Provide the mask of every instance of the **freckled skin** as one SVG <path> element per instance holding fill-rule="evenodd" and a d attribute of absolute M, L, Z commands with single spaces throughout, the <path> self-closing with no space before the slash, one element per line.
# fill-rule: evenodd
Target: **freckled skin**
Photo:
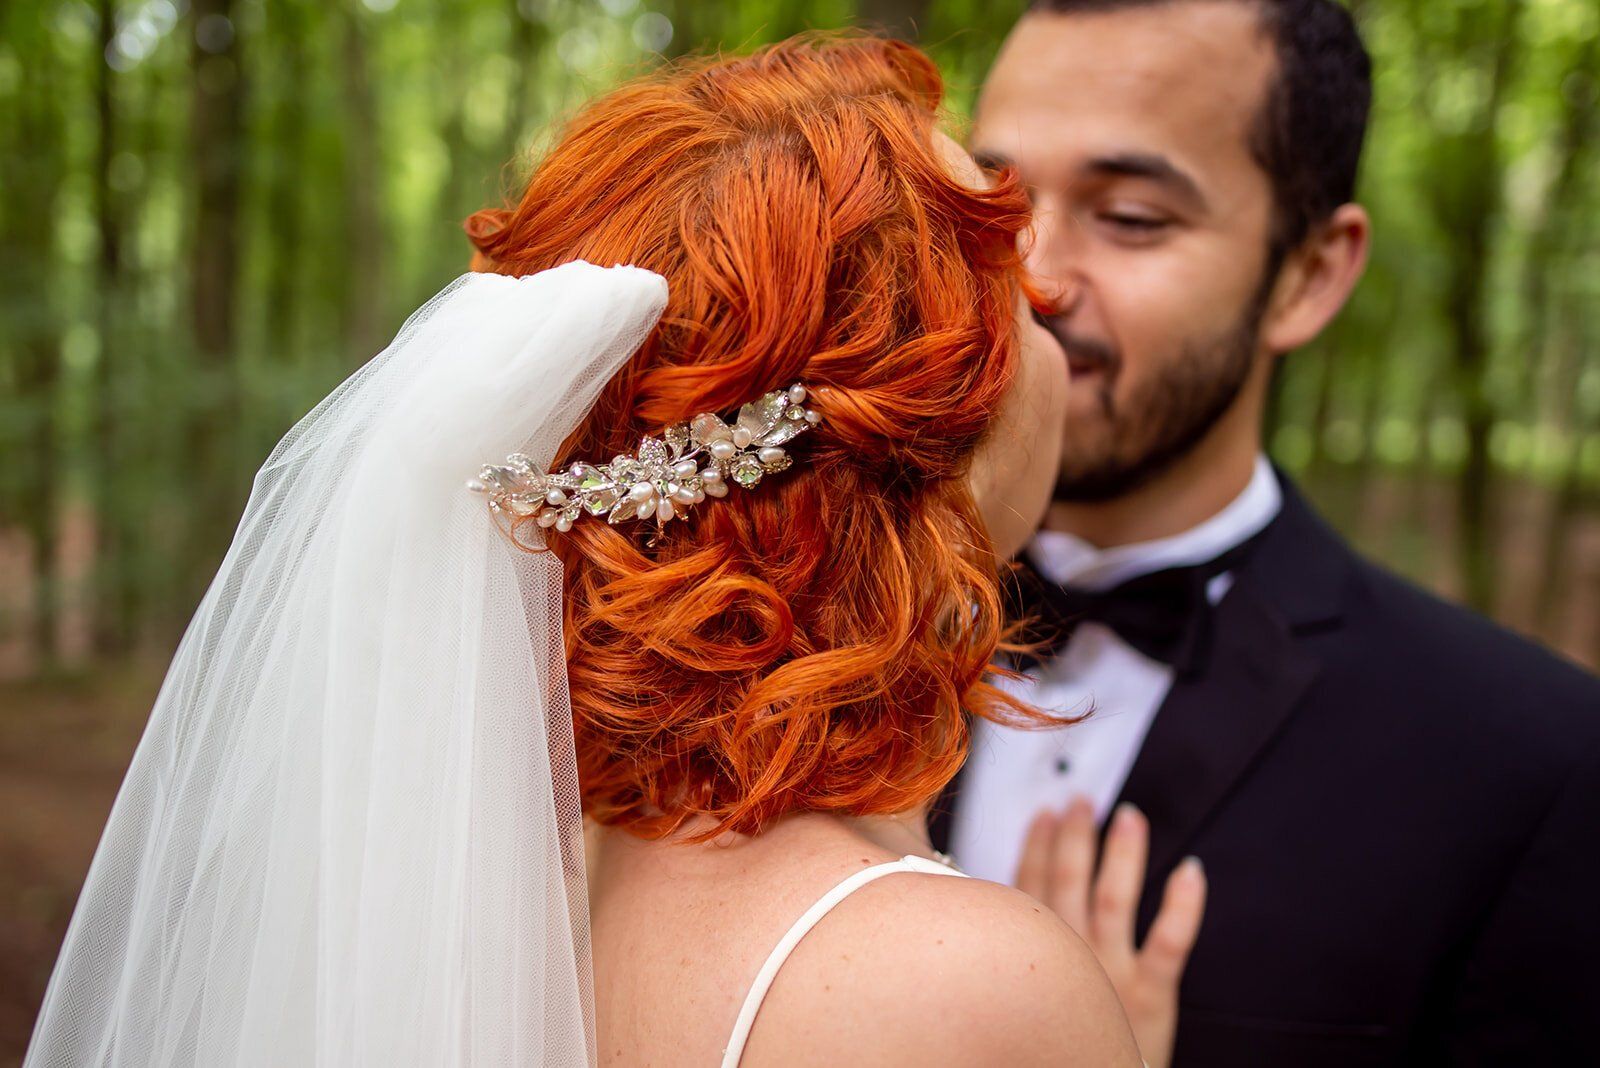
<path fill-rule="evenodd" d="M 818 1063 L 867 1063 L 886 1066 L 985 1066 L 997 1063 L 1083 1063 L 1112 1068 L 1138 1068 L 1137 1053 L 1114 992 L 1089 951 L 1061 922 L 1017 891 L 978 880 L 913 873 L 880 878 L 846 899 L 798 944 L 762 1005 L 741 1068 Z M 590 848 L 596 879 L 591 905 L 596 1021 L 608 1065 L 651 1064 L 661 1068 L 717 1063 L 750 982 L 777 939 L 808 906 L 852 872 L 900 857 L 885 846 L 864 850 L 861 835 L 845 820 L 812 814 L 787 818 L 755 839 L 695 846 L 644 842 L 606 831 Z"/>

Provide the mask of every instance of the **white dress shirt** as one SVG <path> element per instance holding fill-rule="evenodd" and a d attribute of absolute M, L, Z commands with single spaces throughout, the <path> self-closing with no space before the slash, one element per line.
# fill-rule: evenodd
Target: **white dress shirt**
<path fill-rule="evenodd" d="M 1173 669 L 1138 652 L 1102 623 L 1080 623 L 1062 652 L 1018 681 L 997 680 L 1002 687 L 1031 705 L 1054 712 L 1094 712 L 1084 722 L 1058 729 L 1025 731 L 977 720 L 951 833 L 951 852 L 961 869 L 977 877 L 1012 884 L 1027 826 L 1041 808 L 1063 809 L 1077 795 L 1087 796 L 1101 820 L 1119 794 L 1146 735 L 1173 682 Z M 1262 531 L 1280 510 L 1282 493 L 1268 460 L 1260 456 L 1247 488 L 1219 513 L 1194 528 L 1171 537 L 1099 550 L 1071 533 L 1041 530 L 1027 550 L 1031 562 L 1044 579 L 1091 590 L 1106 590 L 1144 574 L 1211 561 Z M 1233 580 L 1227 572 L 1214 578 L 1206 590 L 1212 604 L 1219 602 Z"/>

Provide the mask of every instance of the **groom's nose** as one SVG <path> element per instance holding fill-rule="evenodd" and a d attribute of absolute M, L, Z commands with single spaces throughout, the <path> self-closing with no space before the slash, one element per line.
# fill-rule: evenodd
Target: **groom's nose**
<path fill-rule="evenodd" d="M 1084 299 L 1085 287 L 1080 277 L 1074 274 L 1064 276 L 1039 272 L 1029 263 L 1030 285 L 1037 297 L 1042 299 L 1045 308 L 1040 310 L 1053 317 L 1070 315 Z"/>
<path fill-rule="evenodd" d="M 1080 235 L 1073 233 L 1082 224 L 1067 212 L 1055 209 L 1046 202 L 1037 205 L 1025 239 L 1025 262 L 1037 291 L 1049 305 L 1052 314 L 1061 315 L 1070 314 L 1084 297 L 1086 282 L 1079 265 L 1080 258 L 1076 251 Z"/>

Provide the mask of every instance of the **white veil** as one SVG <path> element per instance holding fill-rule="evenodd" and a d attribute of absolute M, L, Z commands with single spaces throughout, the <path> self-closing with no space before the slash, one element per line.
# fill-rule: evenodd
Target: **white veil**
<path fill-rule="evenodd" d="M 96 854 L 37 1022 L 26 1066 L 584 1065 L 595 1060 L 579 805 L 561 629 L 561 568 L 553 556 L 510 546 L 466 482 L 484 463 L 521 450 L 545 467 L 605 384 L 650 333 L 666 304 L 665 280 L 645 270 L 572 263 L 528 277 L 464 274 L 416 311 L 394 341 L 291 428 L 260 469 L 233 543 L 178 648 Z"/>

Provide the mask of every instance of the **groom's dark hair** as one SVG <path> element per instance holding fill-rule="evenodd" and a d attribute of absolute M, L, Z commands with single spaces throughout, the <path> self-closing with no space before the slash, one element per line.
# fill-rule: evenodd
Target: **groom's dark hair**
<path fill-rule="evenodd" d="M 1273 183 L 1275 206 L 1272 248 L 1274 263 L 1305 239 L 1310 230 L 1353 196 L 1371 100 L 1371 61 L 1349 12 L 1334 0 L 1232 0 L 1255 6 L 1261 14 L 1262 30 L 1274 43 L 1279 65 L 1254 126 L 1250 148 Z M 1187 0 L 1033 0 L 1029 11 L 1060 14 L 1097 13 L 1182 2 Z"/>

